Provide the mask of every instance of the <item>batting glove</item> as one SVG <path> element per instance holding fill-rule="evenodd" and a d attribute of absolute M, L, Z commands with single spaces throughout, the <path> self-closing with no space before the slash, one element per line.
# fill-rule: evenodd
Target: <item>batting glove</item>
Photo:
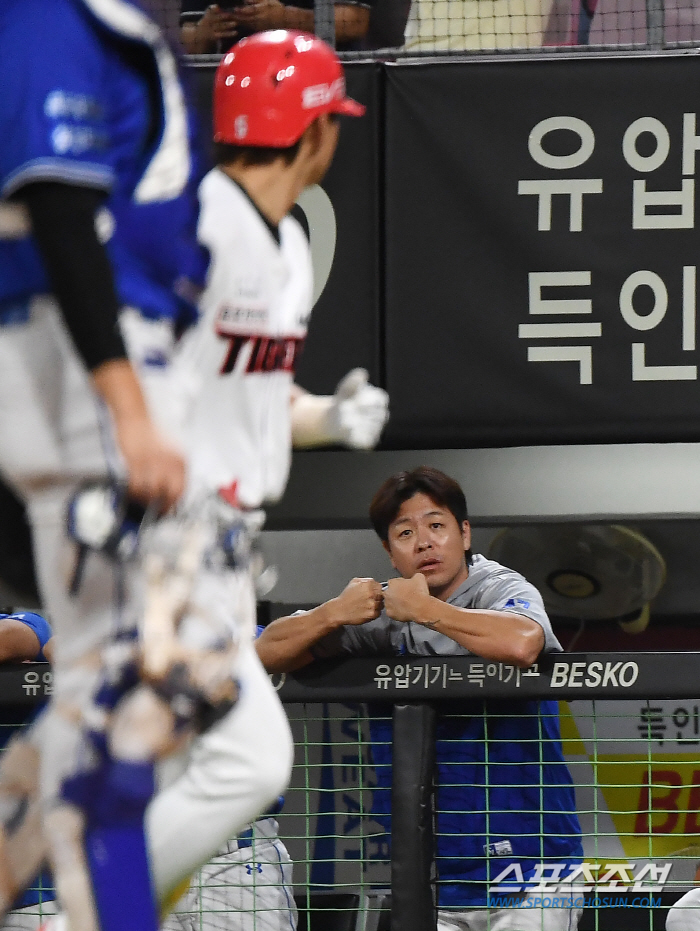
<path fill-rule="evenodd" d="M 372 449 L 377 443 L 389 416 L 389 397 L 386 391 L 370 384 L 368 373 L 364 368 L 354 368 L 339 383 L 333 396 L 328 416 L 329 431 L 337 441 L 349 447 L 359 449 Z"/>

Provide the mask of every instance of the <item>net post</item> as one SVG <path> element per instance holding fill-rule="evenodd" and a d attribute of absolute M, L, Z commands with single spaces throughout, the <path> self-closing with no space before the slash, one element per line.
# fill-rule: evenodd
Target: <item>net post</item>
<path fill-rule="evenodd" d="M 646 0 L 647 37 L 647 47 L 654 50 L 663 49 L 665 42 L 665 19 L 664 0 Z"/>
<path fill-rule="evenodd" d="M 314 0 L 314 33 L 326 42 L 335 49 L 335 15 L 334 0 Z"/>
<path fill-rule="evenodd" d="M 423 703 L 394 704 L 393 713 L 392 779 L 391 928 L 394 931 L 435 931 L 437 924 L 437 914 L 433 896 L 432 878 L 434 858 L 433 791 L 433 778 L 435 761 L 436 712 L 434 706 Z"/>

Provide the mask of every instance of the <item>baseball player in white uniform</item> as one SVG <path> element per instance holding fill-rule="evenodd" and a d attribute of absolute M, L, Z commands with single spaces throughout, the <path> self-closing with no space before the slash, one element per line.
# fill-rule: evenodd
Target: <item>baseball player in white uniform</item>
<path fill-rule="evenodd" d="M 195 876 L 187 892 L 162 927 L 162 931 L 229 931 L 234 928 L 238 931 L 297 931 L 297 909 L 293 894 L 292 865 L 287 849 L 279 837 L 277 820 L 271 815 L 255 821 L 253 825 L 230 840 Z"/>
<path fill-rule="evenodd" d="M 680 897 L 668 911 L 665 927 L 667 931 L 700 931 L 700 889 L 694 888 Z"/>
<path fill-rule="evenodd" d="M 215 78 L 214 117 L 218 164 L 202 181 L 199 238 L 212 255 L 198 323 L 183 337 L 173 364 L 174 428 L 189 453 L 185 506 L 197 507 L 203 493 L 217 491 L 220 502 L 245 516 L 282 495 L 287 479 L 292 444 L 313 445 L 338 442 L 365 449 L 376 444 L 387 417 L 387 395 L 367 382 L 366 372 L 354 369 L 341 383 L 333 397 L 311 396 L 294 385 L 293 376 L 311 312 L 312 272 L 309 247 L 301 227 L 288 213 L 303 189 L 321 179 L 333 158 L 338 134 L 337 114 L 359 116 L 365 109 L 346 97 L 341 65 L 329 46 L 309 34 L 275 31 L 246 38 L 224 57 Z M 195 767 L 152 802 L 147 818 L 156 886 L 163 892 L 169 888 L 164 876 L 186 876 L 192 860 L 182 852 L 183 820 L 199 790 L 195 779 L 210 777 L 209 754 L 221 754 L 217 742 L 242 717 L 237 709 L 195 741 Z M 210 797 L 198 829 L 202 855 L 230 841 L 239 827 L 226 792 L 218 803 Z M 229 755 L 221 755 L 221 780 L 236 785 L 238 775 Z M 251 635 L 240 647 L 241 657 L 264 676 L 253 647 Z M 255 745 L 261 739 L 254 711 L 245 719 L 256 733 L 249 737 Z M 239 704 L 248 701 L 245 679 Z M 268 683 L 268 700 L 278 701 Z M 241 746 L 239 739 L 227 741 L 228 746 Z"/>

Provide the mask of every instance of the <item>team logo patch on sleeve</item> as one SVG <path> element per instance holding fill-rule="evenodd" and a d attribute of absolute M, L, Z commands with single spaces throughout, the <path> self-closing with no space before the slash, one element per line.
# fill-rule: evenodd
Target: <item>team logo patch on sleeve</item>
<path fill-rule="evenodd" d="M 510 608 L 518 609 L 516 608 L 527 609 L 530 607 L 530 602 L 526 600 L 522 599 L 514 598 L 510 598 L 506 603 L 504 607 L 505 609 Z"/>
<path fill-rule="evenodd" d="M 483 849 L 486 856 L 498 857 L 499 856 L 508 856 L 513 854 L 513 848 L 510 840 L 503 840 L 493 843 L 484 845 Z"/>

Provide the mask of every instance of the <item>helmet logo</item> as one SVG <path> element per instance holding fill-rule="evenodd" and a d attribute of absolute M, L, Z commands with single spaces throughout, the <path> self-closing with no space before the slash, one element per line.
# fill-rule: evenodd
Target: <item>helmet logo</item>
<path fill-rule="evenodd" d="M 248 133 L 248 119 L 247 115 L 238 115 L 234 122 L 234 134 L 237 139 L 244 139 Z"/>
<path fill-rule="evenodd" d="M 285 78 L 293 76 L 295 72 L 295 68 L 292 64 L 285 69 L 282 69 L 277 72 L 276 77 L 276 82 L 278 83 L 284 80 Z"/>
<path fill-rule="evenodd" d="M 345 81 L 342 76 L 330 84 L 321 84 L 305 87 L 302 93 L 302 109 L 311 109 L 324 106 L 335 100 L 343 97 L 345 89 Z"/>

